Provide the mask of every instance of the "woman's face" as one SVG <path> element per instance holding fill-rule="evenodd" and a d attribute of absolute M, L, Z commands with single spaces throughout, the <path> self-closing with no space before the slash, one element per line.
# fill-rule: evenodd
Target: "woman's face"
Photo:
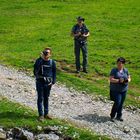
<path fill-rule="evenodd" d="M 124 64 L 123 63 L 119 61 L 118 63 L 117 61 L 117 67 L 120 69 L 124 67 Z"/>

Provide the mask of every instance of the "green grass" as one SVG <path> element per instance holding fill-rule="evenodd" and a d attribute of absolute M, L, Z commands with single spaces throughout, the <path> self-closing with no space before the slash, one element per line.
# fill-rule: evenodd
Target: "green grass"
<path fill-rule="evenodd" d="M 104 96 L 108 96 L 108 85 L 109 87 L 108 79 L 110 71 L 115 66 L 115 62 L 118 57 L 122 56 L 126 58 L 127 62 L 126 66 L 130 72 L 133 81 L 130 84 L 126 104 L 129 104 L 140 107 L 140 81 L 139 77 L 140 73 L 140 38 L 139 40 L 140 32 L 140 1 L 138 0 L 99 0 L 23 0 L 13 0 L 12 2 L 9 0 L 0 0 L 1 5 L 0 8 L 0 52 L 1 56 L 0 63 L 16 67 L 17 68 L 32 71 L 34 62 L 44 47 L 48 46 L 53 49 L 53 57 L 57 62 L 58 73 L 57 78 L 59 81 L 64 82 L 69 86 L 73 86 L 77 89 L 84 90 L 91 94 L 100 94 Z M 90 30 L 91 35 L 88 40 L 88 49 L 89 73 L 85 74 L 81 73 L 81 76 L 74 74 L 75 69 L 73 47 L 73 40 L 70 36 L 70 31 L 76 20 L 75 18 L 80 15 L 86 18 L 85 22 Z"/>
<path fill-rule="evenodd" d="M 53 120 L 43 122 L 43 123 L 37 121 L 37 112 L 34 111 L 24 106 L 24 107 L 16 103 L 11 102 L 4 98 L 0 97 L 0 126 L 2 126 L 6 128 L 17 127 L 22 127 L 28 129 L 29 129 L 34 132 L 38 131 L 37 130 L 37 126 L 43 126 L 41 127 L 48 126 L 57 126 L 62 128 L 62 131 L 65 135 L 73 137 L 75 133 L 76 134 L 78 135 L 73 139 L 78 140 L 96 140 L 100 139 L 103 140 L 107 140 L 111 139 L 106 137 L 107 136 L 101 136 L 94 133 L 84 128 L 78 128 L 72 124 L 64 120 L 53 119 Z"/>

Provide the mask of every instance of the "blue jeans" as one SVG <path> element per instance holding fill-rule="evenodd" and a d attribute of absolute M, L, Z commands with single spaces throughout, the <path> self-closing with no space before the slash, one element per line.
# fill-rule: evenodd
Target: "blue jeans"
<path fill-rule="evenodd" d="M 128 91 L 122 92 L 117 92 L 113 91 L 114 97 L 114 103 L 112 107 L 111 114 L 110 113 L 111 118 L 114 118 L 116 115 L 117 118 L 121 118 L 122 116 L 123 103 L 124 103 L 126 96 L 126 92 Z"/>
<path fill-rule="evenodd" d="M 82 50 L 83 61 L 82 66 L 83 64 L 83 70 L 86 70 L 87 68 L 87 55 L 88 57 L 87 50 L 87 42 L 81 43 L 79 41 L 75 40 L 75 49 L 74 47 L 75 57 L 76 68 L 79 72 L 80 68 L 80 50 Z"/>
<path fill-rule="evenodd" d="M 39 116 L 47 115 L 49 110 L 48 108 L 49 104 L 48 101 L 49 103 L 49 97 L 51 88 L 52 87 L 47 85 L 49 84 L 42 83 L 37 81 L 36 84 L 36 88 L 38 96 L 37 100 L 37 104 Z M 43 111 L 43 105 L 44 107 L 44 114 Z"/>

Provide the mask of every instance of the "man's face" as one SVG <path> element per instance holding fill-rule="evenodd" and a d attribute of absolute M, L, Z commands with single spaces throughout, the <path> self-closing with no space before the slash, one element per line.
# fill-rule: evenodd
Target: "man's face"
<path fill-rule="evenodd" d="M 43 52 L 44 56 L 45 60 L 46 59 L 50 58 L 51 54 L 50 50 L 46 50 L 44 54 Z"/>
<path fill-rule="evenodd" d="M 77 22 L 79 25 L 83 24 L 83 20 L 77 20 Z"/>

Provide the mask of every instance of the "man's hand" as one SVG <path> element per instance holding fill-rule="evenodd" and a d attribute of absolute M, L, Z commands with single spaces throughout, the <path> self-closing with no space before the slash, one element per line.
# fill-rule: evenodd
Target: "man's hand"
<path fill-rule="evenodd" d="M 49 83 L 48 86 L 51 86 L 52 84 L 53 83 Z"/>
<path fill-rule="evenodd" d="M 75 34 L 76 37 L 79 36 L 83 35 L 80 33 L 82 32 L 79 32 Z"/>

